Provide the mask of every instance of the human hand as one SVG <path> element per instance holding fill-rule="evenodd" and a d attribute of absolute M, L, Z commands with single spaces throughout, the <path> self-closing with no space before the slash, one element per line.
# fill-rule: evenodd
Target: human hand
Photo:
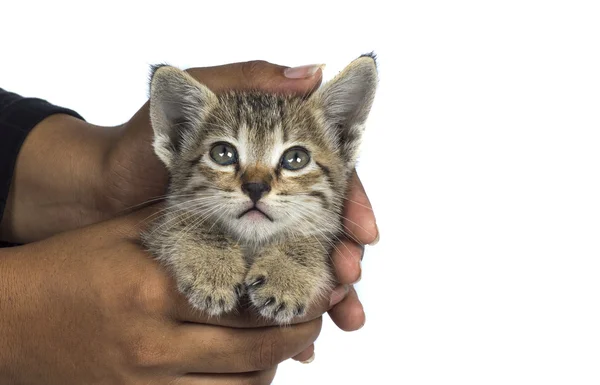
<path fill-rule="evenodd" d="M 379 240 L 379 232 L 372 207 L 361 182 L 356 172 L 354 172 L 350 184 L 350 189 L 345 203 L 343 217 L 343 226 L 345 235 L 334 248 L 332 260 L 338 282 L 343 287 L 347 287 L 349 294 L 337 305 L 329 310 L 329 315 L 339 328 L 346 331 L 353 331 L 361 328 L 365 322 L 365 313 L 353 285 L 361 279 L 362 272 L 361 263 L 366 245 L 375 245 Z"/>
<path fill-rule="evenodd" d="M 24 246 L 0 250 L 0 383 L 26 385 L 43 383 L 48 385 L 111 384 L 270 384 L 278 363 L 302 352 L 317 338 L 321 327 L 321 315 L 330 303 L 319 304 L 300 324 L 284 327 L 269 327 L 250 313 L 242 312 L 236 316 L 209 318 L 192 310 L 185 299 L 178 292 L 172 279 L 139 245 L 140 227 L 151 213 L 152 207 L 130 215 L 55 236 L 46 240 Z"/>

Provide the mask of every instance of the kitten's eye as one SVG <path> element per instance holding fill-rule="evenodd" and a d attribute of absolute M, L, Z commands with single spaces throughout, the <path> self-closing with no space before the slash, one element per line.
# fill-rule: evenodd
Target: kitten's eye
<path fill-rule="evenodd" d="M 237 163 L 237 152 L 234 146 L 230 144 L 223 142 L 218 143 L 214 144 L 210 151 L 210 156 L 217 164 L 225 166 Z"/>
<path fill-rule="evenodd" d="M 295 147 L 286 151 L 283 155 L 281 160 L 281 164 L 283 168 L 290 170 L 298 170 L 303 168 L 309 164 L 310 160 L 310 156 L 307 150 L 301 147 Z"/>

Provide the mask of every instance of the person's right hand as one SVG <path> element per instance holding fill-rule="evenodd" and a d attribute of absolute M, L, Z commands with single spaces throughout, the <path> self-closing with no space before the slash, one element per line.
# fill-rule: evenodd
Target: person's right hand
<path fill-rule="evenodd" d="M 208 318 L 191 310 L 186 301 L 177 291 L 171 277 L 139 245 L 140 224 L 156 209 L 146 209 L 130 215 L 55 236 L 43 241 L 24 246 L 0 250 L 0 383 L 21 385 L 164 384 L 270 384 L 278 363 L 308 350 L 320 332 L 322 313 L 328 309 L 329 302 L 314 308 L 306 322 L 288 327 L 268 326 L 244 313 L 228 317 Z"/>

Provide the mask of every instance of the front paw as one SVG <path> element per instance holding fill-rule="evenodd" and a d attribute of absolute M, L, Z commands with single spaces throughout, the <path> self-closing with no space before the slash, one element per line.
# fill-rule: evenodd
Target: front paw
<path fill-rule="evenodd" d="M 196 279 L 189 284 L 180 284 L 179 289 L 188 299 L 189 303 L 195 308 L 207 313 L 212 316 L 217 316 L 231 311 L 236 307 L 240 297 L 243 295 L 244 289 L 243 284 L 238 282 L 221 283 L 211 282 L 207 282 L 200 279 Z"/>
<path fill-rule="evenodd" d="M 177 282 L 180 292 L 185 295 L 192 306 L 197 309 L 207 313 L 213 316 L 217 316 L 232 311 L 238 303 L 239 299 L 244 293 L 244 287 L 243 282 L 245 274 L 245 269 L 242 265 L 237 268 L 235 263 L 231 262 L 220 265 L 216 264 L 211 266 L 205 263 L 198 263 L 191 265 L 174 267 Z"/>
<path fill-rule="evenodd" d="M 250 270 L 245 280 L 246 290 L 251 302 L 263 317 L 274 320 L 280 324 L 289 324 L 294 318 L 303 316 L 307 310 L 318 298 L 320 294 L 327 290 L 327 279 L 322 279 L 292 266 L 279 264 L 269 264 L 253 266 Z"/>

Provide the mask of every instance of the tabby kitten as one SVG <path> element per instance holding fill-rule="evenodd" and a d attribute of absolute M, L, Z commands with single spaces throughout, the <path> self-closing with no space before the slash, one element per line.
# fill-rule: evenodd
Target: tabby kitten
<path fill-rule="evenodd" d="M 287 96 L 257 92 L 231 92 L 217 95 L 183 71 L 169 66 L 156 67 L 150 85 L 150 116 L 155 135 L 153 145 L 156 153 L 169 170 L 171 178 L 164 213 L 143 236 L 149 250 L 173 272 L 180 290 L 194 307 L 215 316 L 233 310 L 244 294 L 261 315 L 282 324 L 304 314 L 311 304 L 331 290 L 335 280 L 328 260 L 335 241 L 341 233 L 342 207 L 377 84 L 376 64 L 374 55 L 364 55 L 352 62 L 340 74 L 309 97 Z"/>

